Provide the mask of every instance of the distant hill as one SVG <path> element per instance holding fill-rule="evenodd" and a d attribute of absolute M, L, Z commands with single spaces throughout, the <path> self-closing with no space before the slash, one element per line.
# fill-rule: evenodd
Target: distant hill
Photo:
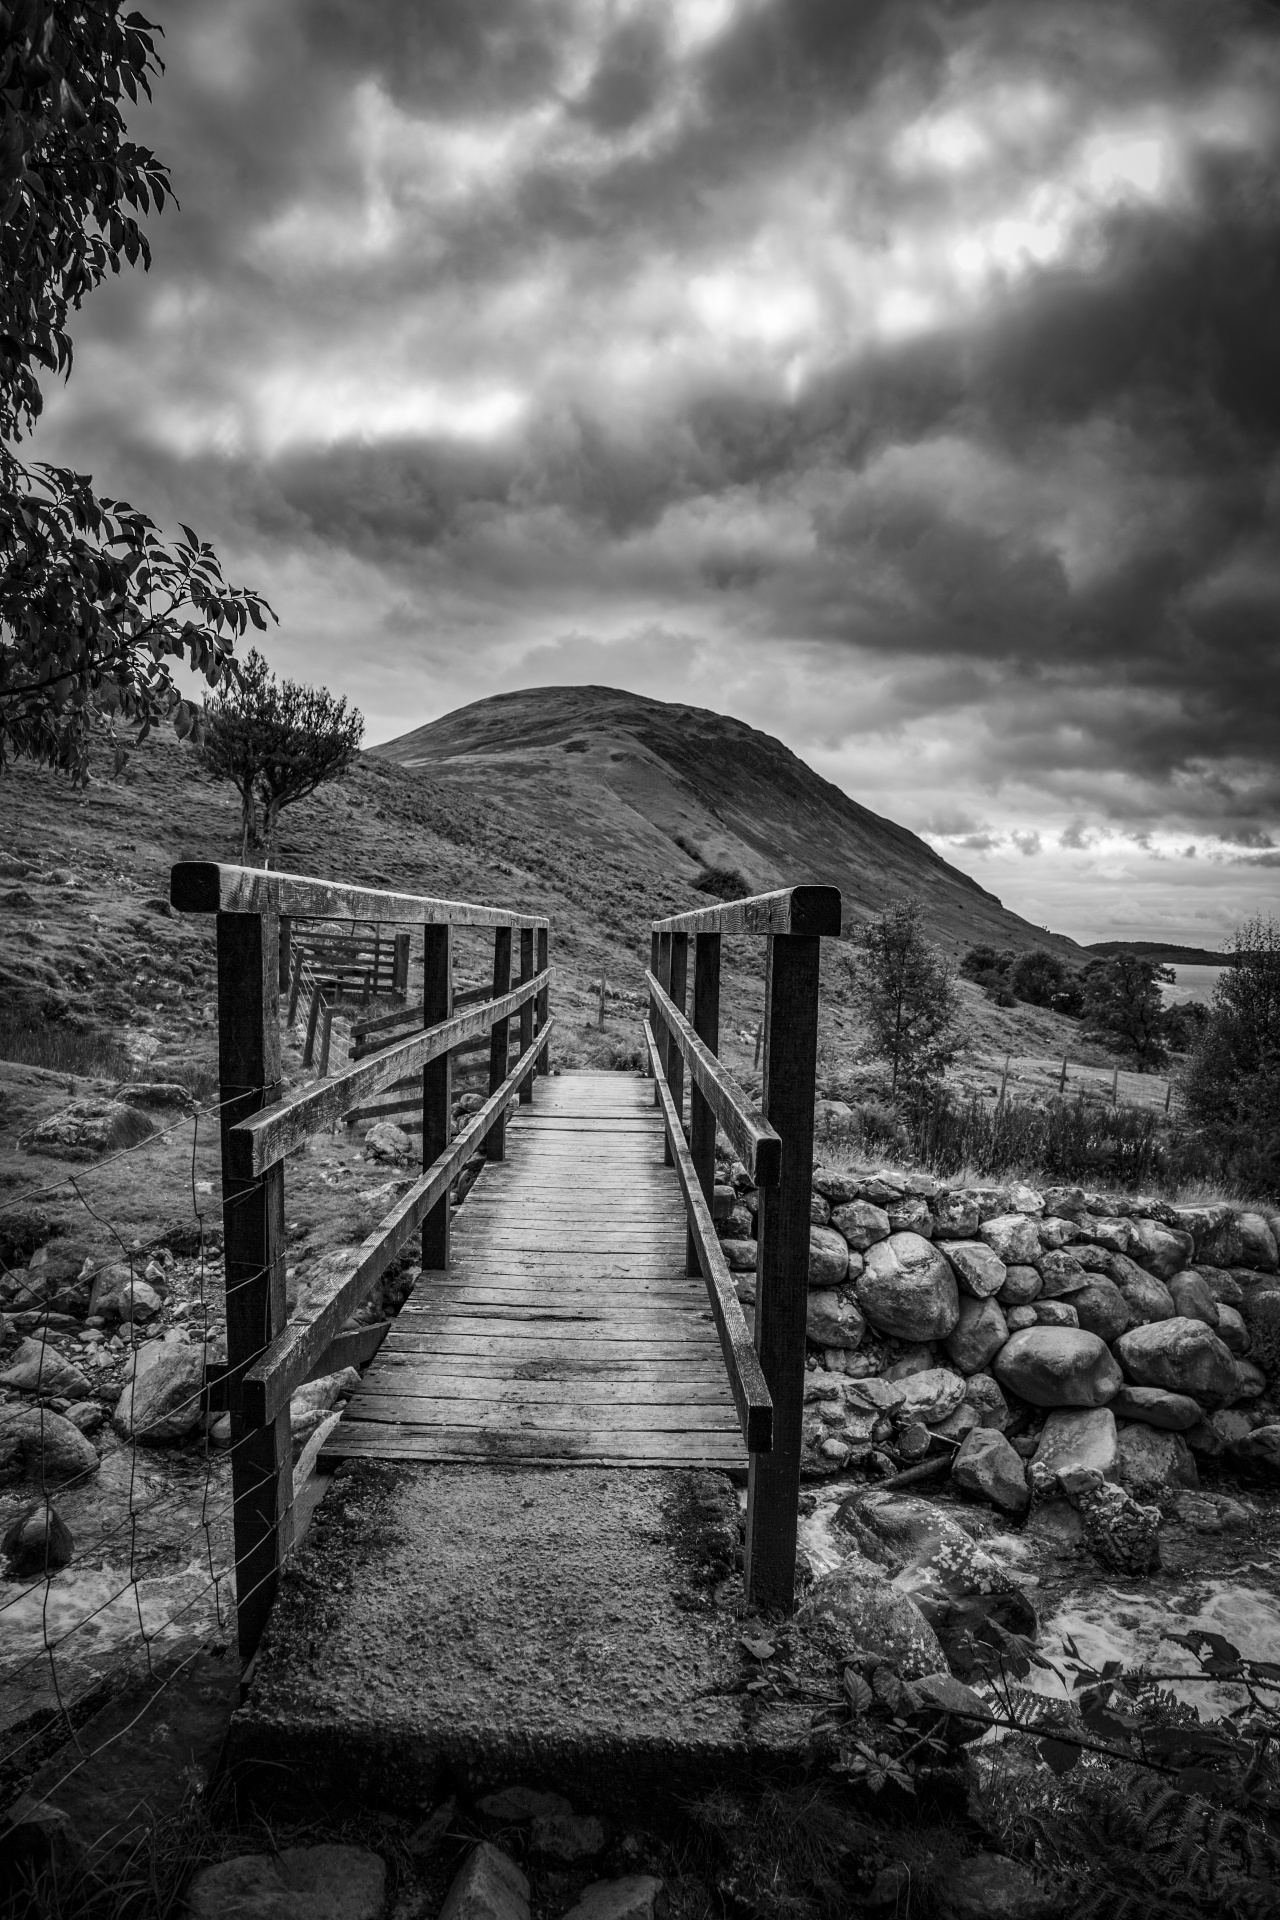
<path fill-rule="evenodd" d="M 922 901 L 935 939 L 956 951 L 979 941 L 1020 949 L 1041 945 L 1080 962 L 1078 945 L 1025 922 L 908 830 L 858 804 L 771 736 L 728 716 L 605 687 L 534 688 L 485 699 L 370 750 L 370 756 L 427 776 L 439 794 L 479 802 L 487 792 L 495 816 L 517 820 L 523 837 L 553 858 L 557 835 L 597 844 L 612 874 L 629 869 L 637 895 L 651 893 L 655 883 L 722 894 L 733 891 L 732 875 L 750 892 L 803 881 L 835 884 L 844 896 L 846 929 L 871 917 L 893 899 L 912 893 Z"/>
<path fill-rule="evenodd" d="M 1174 944 L 1138 941 L 1093 942 L 1084 949 L 1088 953 L 1103 957 L 1123 952 L 1154 960 L 1161 964 L 1175 965 L 1234 965 L 1234 958 L 1230 953 Z"/>

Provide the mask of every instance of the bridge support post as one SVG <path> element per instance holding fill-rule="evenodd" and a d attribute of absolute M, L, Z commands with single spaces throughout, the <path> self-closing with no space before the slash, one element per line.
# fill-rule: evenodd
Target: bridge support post
<path fill-rule="evenodd" d="M 522 929 L 520 933 L 520 963 L 519 980 L 522 984 L 532 979 L 534 972 L 534 933 L 532 929 Z M 520 1010 L 520 1052 L 524 1053 L 532 1044 L 534 1033 L 534 1005 L 531 999 L 525 1002 Z M 533 1099 L 533 1074 L 531 1070 L 520 1083 L 519 1102 L 528 1105 Z"/>
<path fill-rule="evenodd" d="M 546 973 L 549 963 L 549 929 L 541 928 L 537 931 L 536 952 L 536 969 L 538 973 Z M 543 1033 L 549 1017 L 549 989 L 545 985 L 538 994 L 536 1003 L 537 1021 L 537 1033 Z M 544 1047 L 539 1056 L 537 1072 L 543 1076 L 549 1073 L 549 1047 Z"/>
<path fill-rule="evenodd" d="M 494 933 L 494 962 L 492 994 L 495 999 L 507 994 L 511 989 L 512 936 L 510 927 L 500 927 Z M 508 1061 L 509 1021 L 503 1019 L 494 1024 L 491 1033 L 489 1089 L 491 1094 L 497 1091 L 507 1077 Z M 505 1158 L 505 1116 L 497 1121 L 491 1130 L 485 1145 L 486 1157 L 495 1162 Z"/>
<path fill-rule="evenodd" d="M 428 1169 L 449 1144 L 451 1116 L 451 1057 L 448 1053 L 424 1066 L 422 1076 L 423 1168 Z M 424 986 L 423 1023 L 426 1028 L 449 1018 L 452 1013 L 452 928 L 446 925 L 428 925 L 424 930 Z M 445 1271 L 450 1265 L 450 1199 L 447 1191 L 424 1218 L 421 1237 L 421 1262 L 424 1271 Z"/>
<path fill-rule="evenodd" d="M 655 973 L 663 990 L 669 992 L 671 976 L 672 937 L 669 932 L 657 936 L 658 953 Z M 664 1076 L 667 1077 L 669 1053 L 665 1023 L 658 1023 L 655 1027 L 659 1056 Z M 674 1165 L 669 1142 L 664 1142 L 664 1165 Z M 655 1087 L 655 1103 L 659 1102 Z"/>
<path fill-rule="evenodd" d="M 772 1451 L 750 1456 L 745 1565 L 746 1598 L 751 1607 L 788 1610 L 793 1607 L 802 1427 L 819 982 L 819 937 L 806 935 L 770 935 L 767 945 L 762 1114 L 781 1137 L 781 1168 L 778 1186 L 759 1192 L 755 1345 L 774 1408 Z"/>
<path fill-rule="evenodd" d="M 712 1053 L 719 1055 L 719 1008 L 721 937 L 719 933 L 700 932 L 696 935 L 692 1024 L 695 1031 Z M 696 1083 L 691 1078 L 690 1089 L 691 1126 L 690 1131 L 690 1151 L 700 1187 L 709 1208 L 712 1204 L 715 1174 L 716 1121 L 711 1109 Z M 692 1228 L 687 1231 L 686 1273 L 693 1278 L 701 1274 L 701 1265 Z"/>
<path fill-rule="evenodd" d="M 673 1002 L 682 1014 L 686 1012 L 688 947 L 689 937 L 685 932 L 669 935 L 668 978 L 663 982 Z M 683 1121 L 683 1092 L 684 1064 L 682 1052 L 677 1045 L 669 1041 L 665 1053 L 666 1076 L 678 1120 Z M 674 1166 L 674 1157 L 670 1141 L 664 1139 L 664 1163 Z"/>
<path fill-rule="evenodd" d="M 279 1022 L 279 925 L 274 910 L 261 913 L 216 913 L 221 1140 L 228 1372 L 232 1435 L 233 1524 L 238 1641 L 242 1656 L 251 1657 L 261 1636 L 292 1534 L 292 1449 L 288 1406 L 265 1427 L 245 1428 L 240 1383 L 244 1371 L 286 1326 L 284 1192 L 284 1160 L 252 1179 L 231 1172 L 230 1129 L 280 1099 L 281 1061 Z"/>

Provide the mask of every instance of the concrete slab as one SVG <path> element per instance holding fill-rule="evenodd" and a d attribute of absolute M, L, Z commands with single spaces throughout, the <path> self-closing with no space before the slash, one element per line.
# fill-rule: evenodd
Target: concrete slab
<path fill-rule="evenodd" d="M 246 1705 L 232 1718 L 229 1763 L 253 1777 L 254 1794 L 294 1782 L 310 1794 L 408 1810 L 452 1789 L 472 1794 L 517 1782 L 557 1787 L 581 1806 L 630 1805 L 637 1795 L 705 1791 L 714 1781 L 801 1762 L 811 1738 L 812 1699 L 777 1699 L 746 1688 L 758 1675 L 735 1615 L 739 1504 L 727 1475 L 699 1470 L 545 1469 L 352 1461 L 340 1470 L 284 1580 L 257 1659 Z M 733 1598 L 714 1593 L 727 1580 Z"/>

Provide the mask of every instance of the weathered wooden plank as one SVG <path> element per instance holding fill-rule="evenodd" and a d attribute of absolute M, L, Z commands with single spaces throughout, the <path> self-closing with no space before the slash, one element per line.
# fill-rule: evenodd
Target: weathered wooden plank
<path fill-rule="evenodd" d="M 320 1288 L 313 1288 L 290 1322 L 244 1376 L 242 1392 L 247 1425 L 264 1426 L 287 1407 L 290 1396 L 396 1254 L 443 1194 L 476 1148 L 515 1088 L 512 1078 L 468 1121 L 447 1150 L 383 1218 L 357 1250 L 352 1250 L 349 1264 Z M 550 1021 L 534 1048 L 544 1045 L 554 1026 Z"/>
<path fill-rule="evenodd" d="M 355 887 L 317 878 L 217 863 L 182 862 L 171 868 L 170 901 L 176 910 L 190 912 L 288 913 L 292 918 L 394 922 L 410 926 L 447 923 L 460 926 L 546 929 L 550 924 L 545 916 L 523 915 L 483 905 Z"/>
<path fill-rule="evenodd" d="M 718 1349 L 699 1357 L 658 1360 L 646 1354 L 635 1359 L 599 1350 L 563 1350 L 533 1361 L 525 1354 L 450 1354 L 432 1350 L 428 1370 L 418 1350 L 401 1352 L 390 1336 L 378 1359 L 381 1366 L 398 1357 L 423 1368 L 422 1378 L 483 1378 L 513 1382 L 534 1380 L 552 1382 L 568 1387 L 583 1379 L 614 1383 L 653 1382 L 674 1385 L 690 1382 L 725 1386 L 725 1375 Z"/>
<path fill-rule="evenodd" d="M 767 1452 L 772 1444 L 772 1408 L 770 1396 L 713 1224 L 668 1087 L 659 1077 L 659 1096 L 674 1154 L 676 1171 L 685 1200 L 690 1230 L 693 1234 L 733 1396 L 748 1449 L 751 1453 Z M 659 1057 L 651 1026 L 646 1021 L 645 1036 L 656 1064 Z"/>
<path fill-rule="evenodd" d="M 681 1011 L 664 992 L 655 977 L 646 974 L 653 1005 L 666 1029 L 667 1047 L 659 1046 L 659 1058 L 667 1058 L 677 1049 L 689 1064 L 690 1076 L 759 1187 L 776 1185 L 781 1148 L 776 1132 L 763 1121 L 736 1080 L 698 1036 Z"/>
<path fill-rule="evenodd" d="M 244 1178 L 257 1173 L 285 1157 L 321 1127 L 330 1126 L 352 1108 L 390 1087 L 398 1078 L 442 1056 L 459 1041 L 476 1034 L 513 1011 L 538 987 L 536 980 L 469 1013 L 458 1014 L 376 1054 L 327 1081 L 312 1083 L 235 1129 L 231 1137 L 235 1171 Z"/>
<path fill-rule="evenodd" d="M 577 1356 L 585 1344 L 608 1359 L 679 1360 L 716 1352 L 712 1338 L 700 1343 L 681 1339 L 638 1339 L 585 1343 L 580 1337 L 567 1342 L 543 1333 L 455 1333 L 441 1327 L 422 1337 L 408 1336 L 397 1342 L 397 1351 L 409 1351 L 412 1345 L 425 1354 L 448 1354 L 513 1358 L 530 1362 L 541 1359 L 556 1361 L 567 1352 Z"/>
<path fill-rule="evenodd" d="M 698 934 L 703 933 L 772 935 L 779 934 L 838 936 L 841 928 L 841 896 L 837 887 L 804 885 L 680 914 L 653 922 L 653 930 L 661 936 L 673 933 Z"/>
<path fill-rule="evenodd" d="M 360 1421 L 412 1424 L 421 1427 L 459 1427 L 474 1418 L 480 1426 L 508 1431 L 572 1431 L 608 1427 L 611 1433 L 716 1433 L 737 1435 L 737 1423 L 732 1405 L 726 1401 L 722 1407 L 645 1405 L 642 1409 L 563 1401 L 550 1404 L 504 1401 L 496 1418 L 455 1399 L 437 1400 L 417 1395 L 381 1392 L 365 1387 L 354 1418 Z"/>
<path fill-rule="evenodd" d="M 503 1428 L 466 1427 L 433 1429 L 358 1421 L 349 1412 L 321 1449 L 320 1462 L 355 1457 L 494 1461 L 517 1460 L 554 1464 L 571 1458 L 582 1464 L 683 1465 L 738 1468 L 747 1464 L 740 1437 L 736 1433 L 723 1435 L 619 1433 L 607 1426 L 597 1431 L 512 1433 Z"/>
<path fill-rule="evenodd" d="M 673 1383 L 666 1380 L 583 1377 L 570 1382 L 543 1379 L 519 1380 L 433 1374 L 424 1376 L 415 1358 L 398 1363 L 394 1354 L 385 1354 L 364 1380 L 362 1392 L 381 1395 L 394 1393 L 406 1399 L 420 1398 L 453 1403 L 482 1400 L 498 1403 L 558 1404 L 570 1393 L 575 1405 L 614 1406 L 624 1392 L 627 1404 L 633 1407 L 721 1407 L 736 1426 L 736 1418 L 722 1369 L 714 1380 L 697 1380 Z"/>
<path fill-rule="evenodd" d="M 316 1378 L 347 1368 L 364 1366 L 377 1355 L 393 1324 L 391 1321 L 383 1321 L 349 1332 L 339 1333 L 330 1346 L 313 1365 L 309 1378 Z"/>

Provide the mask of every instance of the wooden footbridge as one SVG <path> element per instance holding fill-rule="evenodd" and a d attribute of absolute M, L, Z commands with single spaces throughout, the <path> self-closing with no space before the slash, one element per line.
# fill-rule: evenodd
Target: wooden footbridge
<path fill-rule="evenodd" d="M 234 866 L 182 863 L 171 872 L 174 909 L 216 915 L 228 1359 L 209 1392 L 231 1411 L 238 1627 L 242 1652 L 256 1649 L 292 1539 L 293 1481 L 289 1404 L 299 1385 L 353 1358 L 375 1357 L 326 1450 L 327 1458 L 548 1468 L 740 1468 L 749 1476 L 745 1587 L 752 1603 L 790 1607 L 794 1585 L 804 1363 L 820 937 L 840 931 L 840 894 L 829 887 L 797 887 L 653 923 L 646 1039 L 651 1076 L 550 1073 L 550 925 L 541 917 Z M 371 1233 L 288 1316 L 285 1299 L 285 1166 L 292 1151 L 412 1074 L 421 1078 L 422 1172 Z M 281 1078 L 281 920 L 365 922 L 422 937 L 425 988 L 412 1025 L 388 1015 L 376 1052 L 361 1046 L 347 1069 L 285 1091 Z M 718 1059 L 721 939 L 731 933 L 767 941 L 763 1098 L 758 1111 Z M 755 1329 L 749 1331 L 711 1221 L 717 1134 L 745 1164 L 759 1191 Z M 418 1243 L 423 1273 L 390 1330 L 351 1331 L 346 1324 L 394 1260 Z M 489 1035 L 488 1099 L 454 1129 L 450 1057 Z M 454 937 L 457 929 L 492 929 L 493 967 L 489 996 L 454 995 Z M 450 1206 L 459 1174 L 479 1154 L 484 1172 L 460 1208 Z"/>

